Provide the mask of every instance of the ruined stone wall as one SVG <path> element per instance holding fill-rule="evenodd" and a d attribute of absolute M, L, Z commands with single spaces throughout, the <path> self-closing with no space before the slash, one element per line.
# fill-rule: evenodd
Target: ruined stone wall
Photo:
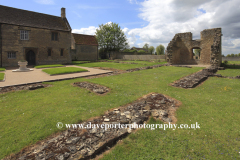
<path fill-rule="evenodd" d="M 26 54 L 29 50 L 33 50 L 35 54 L 36 60 L 36 65 L 46 64 L 67 63 L 71 62 L 70 50 L 71 46 L 71 32 L 57 31 L 45 29 L 26 27 L 18 26 L 14 25 L 2 24 L 2 44 L 3 62 L 3 66 L 18 66 L 18 61 L 24 59 L 26 60 Z M 29 30 L 29 40 L 20 40 L 20 30 Z M 52 32 L 58 32 L 58 41 L 51 41 L 51 36 Z M 8 52 L 16 52 L 16 59 L 8 59 Z M 48 56 L 48 48 L 52 48 L 51 56 Z M 63 49 L 63 56 L 61 56 L 61 49 Z"/>
<path fill-rule="evenodd" d="M 202 31 L 201 34 L 201 39 L 199 40 L 192 40 L 192 33 L 190 32 L 184 33 L 180 33 L 176 34 L 170 43 L 168 44 L 167 49 L 167 61 L 171 64 L 200 64 L 220 66 L 221 62 L 221 28 L 215 28 L 213 29 L 207 29 Z M 201 49 L 200 55 L 200 59 L 194 59 L 193 49 L 199 49 L 197 48 Z"/>
<path fill-rule="evenodd" d="M 88 45 L 83 45 L 75 44 L 75 50 L 73 50 L 71 51 L 72 55 L 72 60 L 78 60 L 89 61 L 93 61 L 97 60 L 98 56 L 98 46 Z"/>

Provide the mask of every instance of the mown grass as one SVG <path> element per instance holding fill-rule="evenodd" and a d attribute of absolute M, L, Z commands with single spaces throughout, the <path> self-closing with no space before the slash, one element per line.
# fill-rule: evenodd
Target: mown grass
<path fill-rule="evenodd" d="M 235 77 L 236 76 L 240 76 L 240 69 L 227 69 L 223 70 L 220 70 L 216 73 L 219 74 L 220 74 L 224 76 Z"/>
<path fill-rule="evenodd" d="M 0 68 L 0 71 L 5 71 L 5 68 Z"/>
<path fill-rule="evenodd" d="M 47 82 L 54 87 L 45 88 L 32 91 L 27 90 L 3 94 L 0 95 L 1 112 L 0 121 L 0 159 L 13 152 L 18 152 L 25 146 L 36 143 L 39 140 L 46 138 L 47 136 L 59 131 L 56 126 L 57 121 L 66 124 L 77 123 L 85 120 L 91 117 L 99 116 L 109 109 L 118 107 L 131 102 L 151 92 L 158 92 L 172 97 L 181 101 L 182 103 L 176 114 L 178 119 L 177 124 L 189 124 L 198 122 L 201 128 L 196 130 L 182 129 L 164 131 L 160 129 L 152 130 L 142 129 L 126 138 L 122 144 L 116 146 L 116 148 L 102 159 L 191 159 L 229 159 L 238 159 L 240 150 L 239 146 L 240 142 L 239 122 L 240 112 L 239 89 L 240 85 L 239 80 L 235 80 L 211 77 L 200 86 L 194 89 L 182 89 L 169 86 L 168 84 L 182 77 L 198 71 L 203 68 L 162 67 L 154 69 L 146 70 L 112 76 L 93 79 L 87 79 L 81 78 L 63 81 L 53 82 Z M 105 86 L 111 88 L 111 92 L 103 96 L 99 96 L 84 89 L 72 86 L 70 83 L 87 81 Z M 149 123 L 161 123 L 158 121 L 156 122 L 152 121 Z"/>
<path fill-rule="evenodd" d="M 71 73 L 84 72 L 88 71 L 88 70 L 80 68 L 74 67 L 65 67 L 63 68 L 59 68 L 45 69 L 41 70 L 44 72 L 51 75 L 66 74 Z"/>
<path fill-rule="evenodd" d="M 150 66 L 158 64 L 164 64 L 167 62 L 146 62 L 145 60 L 145 64 L 147 65 L 142 64 L 138 63 L 140 64 L 127 64 L 107 62 L 102 62 L 90 63 L 80 64 L 77 66 L 92 67 L 101 67 L 112 68 L 121 70 L 125 70 L 134 68 L 143 67 Z"/>
<path fill-rule="evenodd" d="M 240 64 L 240 61 L 228 61 L 228 64 Z M 224 62 L 225 61 L 221 62 L 224 63 Z"/>
<path fill-rule="evenodd" d="M 33 67 L 38 69 L 41 68 L 48 68 L 59 67 L 63 67 L 64 65 L 59 64 L 56 64 L 52 65 L 40 65 Z"/>
<path fill-rule="evenodd" d="M 0 80 L 1 82 L 4 78 L 5 73 L 0 73 Z"/>
<path fill-rule="evenodd" d="M 76 64 L 89 63 L 91 61 L 72 61 L 72 64 Z"/>

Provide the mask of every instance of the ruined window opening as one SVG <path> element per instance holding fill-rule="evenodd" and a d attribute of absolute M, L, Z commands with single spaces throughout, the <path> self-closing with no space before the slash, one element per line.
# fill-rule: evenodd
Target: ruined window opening
<path fill-rule="evenodd" d="M 192 49 L 193 55 L 193 59 L 201 59 L 201 49 L 199 48 L 194 48 Z"/>

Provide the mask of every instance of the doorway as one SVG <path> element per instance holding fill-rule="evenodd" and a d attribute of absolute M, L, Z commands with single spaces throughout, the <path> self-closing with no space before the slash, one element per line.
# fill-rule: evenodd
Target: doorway
<path fill-rule="evenodd" d="M 35 53 L 31 50 L 27 52 L 26 57 L 27 62 L 28 60 L 28 65 L 35 65 L 36 64 L 35 59 Z"/>

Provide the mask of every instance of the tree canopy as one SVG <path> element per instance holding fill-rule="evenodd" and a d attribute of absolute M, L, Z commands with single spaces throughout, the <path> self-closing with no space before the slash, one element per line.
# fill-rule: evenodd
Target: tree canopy
<path fill-rule="evenodd" d="M 149 45 L 148 43 L 145 43 L 143 47 L 145 49 L 148 51 Z"/>
<path fill-rule="evenodd" d="M 151 45 L 148 49 L 148 52 L 152 54 L 154 53 L 155 48 L 152 46 Z"/>
<path fill-rule="evenodd" d="M 156 51 L 157 55 L 164 55 L 164 52 L 165 48 L 161 43 L 160 45 L 156 47 Z"/>
<path fill-rule="evenodd" d="M 128 45 L 126 36 L 119 25 L 117 23 L 113 23 L 113 22 L 111 23 L 103 24 L 99 25 L 99 29 L 96 30 L 96 37 L 100 48 L 100 52 L 104 53 L 106 54 L 107 52 L 112 51 L 118 51 L 121 49 L 123 49 L 129 47 Z M 100 54 L 100 55 L 102 59 L 101 53 Z"/>

